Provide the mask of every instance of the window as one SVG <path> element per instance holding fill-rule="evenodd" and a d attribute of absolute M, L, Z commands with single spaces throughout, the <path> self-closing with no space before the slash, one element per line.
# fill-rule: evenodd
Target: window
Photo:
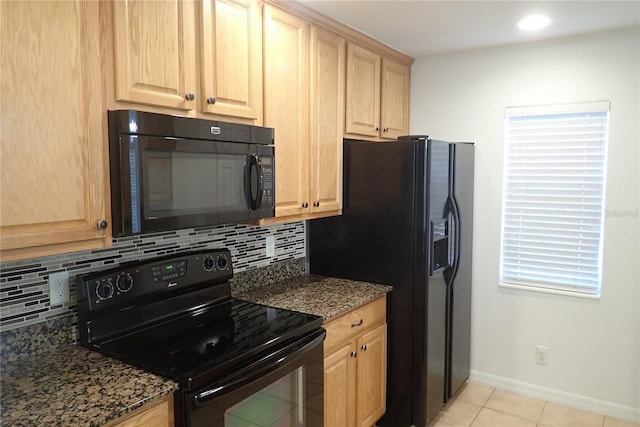
<path fill-rule="evenodd" d="M 609 102 L 590 103 L 533 107 L 511 107 L 506 109 L 506 139 L 502 226 L 500 286 L 515 287 L 599 297 L 602 273 L 602 237 L 609 114 Z"/>

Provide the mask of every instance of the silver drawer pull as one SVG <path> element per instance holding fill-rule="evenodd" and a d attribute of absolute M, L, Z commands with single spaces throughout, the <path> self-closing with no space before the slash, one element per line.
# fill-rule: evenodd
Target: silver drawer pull
<path fill-rule="evenodd" d="M 357 323 L 352 324 L 351 326 L 352 328 L 355 327 L 361 326 L 363 323 L 363 319 L 359 319 L 361 320 Z"/>

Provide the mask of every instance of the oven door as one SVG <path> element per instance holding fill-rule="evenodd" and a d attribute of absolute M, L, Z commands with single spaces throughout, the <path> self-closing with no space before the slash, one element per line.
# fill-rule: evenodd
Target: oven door
<path fill-rule="evenodd" d="M 271 426 L 294 427 L 323 427 L 323 341 L 326 333 L 322 328 L 300 340 L 278 350 L 210 385 L 192 393 L 184 393 L 183 399 L 185 425 L 189 427 L 238 427 L 242 426 L 263 427 Z"/>
<path fill-rule="evenodd" d="M 129 135 L 120 135 L 120 177 L 121 189 L 114 188 L 114 232 L 115 236 L 229 223 L 253 221 L 274 215 L 274 150 L 272 146 L 231 142 L 197 140 Z"/>

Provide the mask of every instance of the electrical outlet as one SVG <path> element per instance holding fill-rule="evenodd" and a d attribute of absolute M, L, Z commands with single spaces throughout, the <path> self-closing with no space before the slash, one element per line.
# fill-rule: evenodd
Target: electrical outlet
<path fill-rule="evenodd" d="M 549 351 L 548 347 L 539 345 L 537 345 L 536 348 L 536 363 L 543 365 L 548 365 Z"/>
<path fill-rule="evenodd" d="M 269 257 L 273 257 L 275 254 L 275 238 L 273 235 L 270 235 L 266 236 L 266 256 Z"/>
<path fill-rule="evenodd" d="M 59 272 L 53 273 L 49 275 L 49 290 L 50 302 L 51 306 L 61 304 L 65 302 L 69 301 L 69 273 L 70 272 L 66 271 Z"/>

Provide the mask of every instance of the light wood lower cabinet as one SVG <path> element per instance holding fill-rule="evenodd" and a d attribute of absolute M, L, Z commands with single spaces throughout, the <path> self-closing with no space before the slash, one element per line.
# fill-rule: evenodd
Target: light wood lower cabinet
<path fill-rule="evenodd" d="M 324 326 L 327 331 L 327 337 L 325 341 L 324 378 L 325 399 L 324 410 L 325 427 L 371 427 L 386 411 L 386 395 L 386 297 L 382 297 L 366 305 L 328 322 Z"/>
<path fill-rule="evenodd" d="M 170 394 L 161 400 L 147 405 L 130 414 L 107 425 L 107 427 L 174 427 L 174 415 L 173 394 Z"/>
<path fill-rule="evenodd" d="M 356 343 L 357 366 L 356 373 L 357 382 L 356 399 L 356 426 L 363 427 L 372 426 L 384 413 L 386 409 L 386 323 L 360 336 Z"/>

